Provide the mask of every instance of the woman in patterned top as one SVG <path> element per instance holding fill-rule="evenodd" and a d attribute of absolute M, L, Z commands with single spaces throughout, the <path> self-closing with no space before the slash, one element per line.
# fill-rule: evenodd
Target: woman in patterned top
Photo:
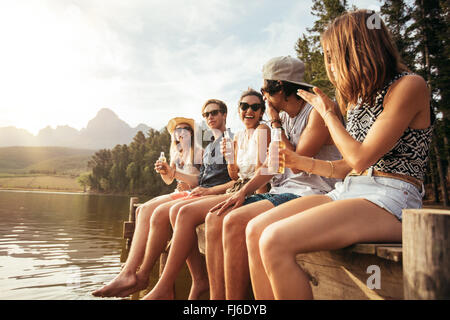
<path fill-rule="evenodd" d="M 343 160 L 330 162 L 300 156 L 288 150 L 282 151 L 286 158 L 286 166 L 324 176 L 345 178 L 343 182 L 337 183 L 335 189 L 326 195 L 314 195 L 293 200 L 269 211 L 251 221 L 246 231 L 253 290 L 257 299 L 312 299 L 312 292 L 307 275 L 296 263 L 295 254 L 338 249 L 360 242 L 402 242 L 402 208 L 421 208 L 423 193 L 423 179 L 428 159 L 428 152 L 431 140 L 433 117 L 429 102 L 430 96 L 426 83 L 422 77 L 410 73 L 402 63 L 399 54 L 387 29 L 382 21 L 380 28 L 369 28 L 366 23 L 372 15 L 364 9 L 344 14 L 333 21 L 322 35 L 321 39 L 328 76 L 335 87 L 337 99 L 343 113 L 347 113 L 347 129 L 343 126 L 335 112 L 334 103 L 319 88 L 314 88 L 314 93 L 299 90 L 298 94 L 315 108 L 322 116 L 336 145 L 343 156 Z"/>

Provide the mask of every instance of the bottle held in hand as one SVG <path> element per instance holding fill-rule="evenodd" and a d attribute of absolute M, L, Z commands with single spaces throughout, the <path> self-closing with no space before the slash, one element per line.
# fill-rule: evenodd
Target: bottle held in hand
<path fill-rule="evenodd" d="M 272 129 L 272 135 L 271 142 L 269 146 L 269 155 L 268 172 L 271 174 L 275 174 L 284 173 L 285 169 L 285 160 L 284 155 L 280 155 L 279 150 L 285 148 L 285 144 L 282 140 L 281 135 L 282 133 L 281 128 Z"/>
<path fill-rule="evenodd" d="M 228 131 L 226 130 L 224 133 L 224 138 L 223 138 L 225 145 L 225 151 L 224 155 L 225 159 L 228 163 L 232 163 L 234 161 L 234 157 L 232 145 L 232 141 Z"/>
<path fill-rule="evenodd" d="M 157 161 L 155 165 L 155 171 L 161 174 L 167 174 L 167 170 L 160 164 L 158 164 L 163 162 L 166 163 L 167 161 L 164 152 L 161 152 L 160 156 Z"/>

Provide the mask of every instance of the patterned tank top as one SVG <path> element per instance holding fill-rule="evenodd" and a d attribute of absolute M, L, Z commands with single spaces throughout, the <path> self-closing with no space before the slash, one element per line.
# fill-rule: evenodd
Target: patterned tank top
<path fill-rule="evenodd" d="M 374 169 L 382 172 L 403 174 L 411 176 L 423 181 L 426 169 L 433 130 L 433 123 L 427 129 L 413 129 L 408 127 L 392 149 L 378 160 L 373 166 Z M 377 93 L 374 106 L 372 107 L 366 104 L 358 106 L 347 111 L 347 123 L 346 128 L 350 135 L 359 142 L 363 142 L 369 130 L 379 115 L 383 110 L 383 101 L 389 87 L 397 80 L 411 73 L 405 72 L 395 76 L 384 88 Z"/>

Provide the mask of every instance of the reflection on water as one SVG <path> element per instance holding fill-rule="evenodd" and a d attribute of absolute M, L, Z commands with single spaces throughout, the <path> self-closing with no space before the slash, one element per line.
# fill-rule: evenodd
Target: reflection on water
<path fill-rule="evenodd" d="M 111 280 L 120 270 L 120 255 L 124 242 L 122 238 L 122 222 L 128 219 L 129 197 L 73 194 L 21 192 L 0 191 L 0 299 L 95 299 L 89 293 L 103 283 Z"/>

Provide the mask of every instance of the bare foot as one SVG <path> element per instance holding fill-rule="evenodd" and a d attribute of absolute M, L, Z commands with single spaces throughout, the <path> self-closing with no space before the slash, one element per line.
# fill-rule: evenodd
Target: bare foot
<path fill-rule="evenodd" d="M 200 296 L 209 290 L 209 285 L 208 278 L 200 280 L 195 280 L 192 284 L 189 295 L 188 300 L 196 300 L 200 299 Z"/>
<path fill-rule="evenodd" d="M 138 291 L 144 290 L 148 288 L 149 282 L 149 276 L 147 275 L 142 275 L 139 271 L 136 275 L 136 284 L 132 287 L 126 288 L 120 291 L 116 292 L 115 296 L 120 297 L 126 297 Z"/>
<path fill-rule="evenodd" d="M 122 270 L 116 278 L 115 278 L 109 283 L 100 289 L 93 291 L 91 295 L 98 297 L 116 297 L 118 293 L 122 292 L 136 286 L 137 282 L 137 278 L 135 272 L 125 272 Z"/>
<path fill-rule="evenodd" d="M 173 300 L 174 298 L 174 294 L 173 290 L 169 290 L 168 292 L 163 292 L 163 290 L 158 290 L 157 287 L 155 287 L 145 296 L 141 299 L 144 300 Z"/>

